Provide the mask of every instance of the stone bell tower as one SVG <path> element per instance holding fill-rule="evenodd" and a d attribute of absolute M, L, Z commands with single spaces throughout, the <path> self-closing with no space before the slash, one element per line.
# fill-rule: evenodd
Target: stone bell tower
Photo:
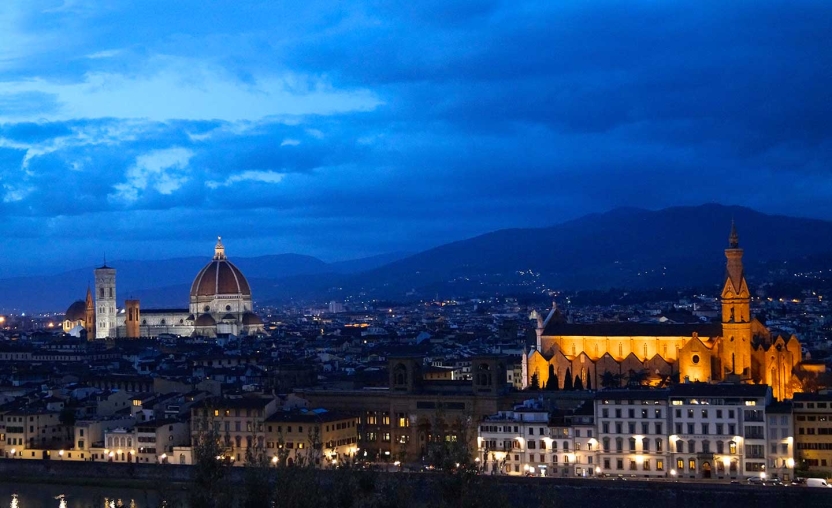
<path fill-rule="evenodd" d="M 751 374 L 751 347 L 752 331 L 750 311 L 750 295 L 744 273 L 742 261 L 743 251 L 739 246 L 739 240 L 735 225 L 732 220 L 732 226 L 729 238 L 729 247 L 724 251 L 727 259 L 725 281 L 721 295 L 722 317 L 722 340 L 720 356 L 722 367 L 722 375 L 733 374 L 738 375 L 744 378 L 749 378 Z"/>

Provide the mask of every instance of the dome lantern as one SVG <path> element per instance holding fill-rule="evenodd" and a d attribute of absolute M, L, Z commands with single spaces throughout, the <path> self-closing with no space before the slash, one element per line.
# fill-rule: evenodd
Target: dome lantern
<path fill-rule="evenodd" d="M 217 243 L 215 247 L 215 254 L 213 258 L 215 260 L 222 260 L 226 259 L 224 248 L 222 241 L 220 236 L 218 236 Z"/>

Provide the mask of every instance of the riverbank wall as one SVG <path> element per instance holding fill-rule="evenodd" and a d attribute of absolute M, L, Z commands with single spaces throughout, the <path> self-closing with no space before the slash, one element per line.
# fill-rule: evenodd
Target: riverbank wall
<path fill-rule="evenodd" d="M 512 505 L 595 508 L 625 508 L 655 505 L 664 508 L 708 508 L 747 506 L 832 506 L 832 489 L 800 487 L 760 486 L 672 482 L 668 481 L 632 481 L 601 479 L 560 479 L 493 476 L 480 476 L 475 479 L 484 497 L 498 496 Z M 174 465 L 20 461 L 0 459 L 0 483 L 54 483 L 70 485 L 121 485 L 127 487 L 160 490 L 185 490 L 192 478 L 193 467 Z M 438 497 L 448 495 L 449 477 L 438 473 L 373 473 L 374 488 L 380 490 L 386 488 L 406 489 L 416 501 L 426 506 L 435 505 Z M 331 488 L 333 483 L 344 477 L 330 471 L 315 471 L 316 479 L 321 488 Z M 233 468 L 229 470 L 231 484 L 243 486 L 245 477 L 245 468 Z"/>

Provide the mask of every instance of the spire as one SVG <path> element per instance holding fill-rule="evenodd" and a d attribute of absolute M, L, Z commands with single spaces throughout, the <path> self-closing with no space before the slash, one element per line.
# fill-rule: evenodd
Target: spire
<path fill-rule="evenodd" d="M 734 220 L 732 219 L 731 231 L 729 237 L 729 244 L 730 248 L 735 249 L 739 248 L 739 241 Z"/>
<path fill-rule="evenodd" d="M 742 261 L 743 249 L 739 247 L 739 241 L 735 223 L 732 218 L 731 231 L 729 237 L 729 248 L 725 249 L 725 254 L 727 259 L 726 272 L 726 276 L 730 281 L 733 287 L 734 292 L 738 293 L 741 289 L 744 278 L 744 271 Z"/>
<path fill-rule="evenodd" d="M 218 236 L 217 243 L 215 247 L 215 254 L 213 259 L 216 260 L 222 260 L 226 258 L 224 250 L 224 247 L 220 236 Z"/>

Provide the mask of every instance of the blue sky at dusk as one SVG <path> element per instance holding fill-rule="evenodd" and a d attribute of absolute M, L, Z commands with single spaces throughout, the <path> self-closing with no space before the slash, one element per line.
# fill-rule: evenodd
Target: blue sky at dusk
<path fill-rule="evenodd" d="M 223 235 L 230 257 L 290 252 L 310 254 L 329 261 L 395 251 L 414 251 L 505 227 L 543 226 L 621 206 L 657 208 L 713 202 L 750 206 L 764 212 L 832 219 L 832 1 L 628 2 L 421 1 L 279 2 L 8 0 L 0 3 L 0 203 L 3 265 L 0 276 L 89 265 L 102 259 L 132 259 L 211 255 L 216 235 Z"/>

